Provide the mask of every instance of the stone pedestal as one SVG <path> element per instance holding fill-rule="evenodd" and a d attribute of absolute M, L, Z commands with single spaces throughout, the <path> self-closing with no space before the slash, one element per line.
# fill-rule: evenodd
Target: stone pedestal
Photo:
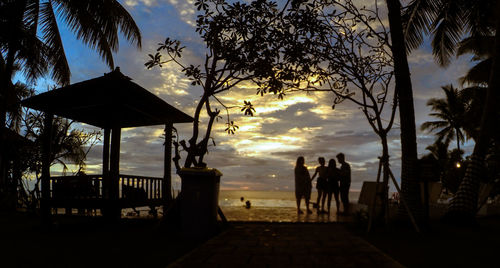
<path fill-rule="evenodd" d="M 182 230 L 186 235 L 194 237 L 202 237 L 209 236 L 215 232 L 217 227 L 217 216 L 218 200 L 221 172 L 216 169 L 204 168 L 183 168 L 178 173 L 181 177 L 182 184 L 181 189 L 180 209 L 181 223 Z"/>

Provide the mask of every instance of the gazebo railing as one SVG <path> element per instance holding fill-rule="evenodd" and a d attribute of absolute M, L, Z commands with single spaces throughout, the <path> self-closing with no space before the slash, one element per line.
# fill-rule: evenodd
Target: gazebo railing
<path fill-rule="evenodd" d="M 50 194 L 49 198 L 55 200 L 70 199 L 102 199 L 103 193 L 103 186 L 102 175 L 86 175 L 82 176 L 68 176 L 50 177 L 49 184 Z"/>
<path fill-rule="evenodd" d="M 93 199 L 104 199 L 103 182 L 102 175 L 84 175 L 80 176 L 68 176 L 50 177 L 49 184 L 49 198 L 53 200 L 78 199 L 78 200 Z M 158 200 L 162 200 L 162 184 L 163 178 L 129 175 L 124 175 L 119 175 L 118 190 L 118 199 L 122 200 L 137 201 Z"/>
<path fill-rule="evenodd" d="M 162 184 L 163 178 L 129 175 L 120 175 L 119 190 L 119 199 L 137 199 L 156 200 L 160 200 L 163 198 L 162 193 Z"/>

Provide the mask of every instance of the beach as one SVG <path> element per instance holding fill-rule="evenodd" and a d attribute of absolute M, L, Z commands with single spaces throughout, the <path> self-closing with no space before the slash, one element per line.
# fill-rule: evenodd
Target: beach
<path fill-rule="evenodd" d="M 241 191 L 221 190 L 219 196 L 219 205 L 224 214 L 229 221 L 244 222 L 252 221 L 253 222 L 340 222 L 350 221 L 351 217 L 337 215 L 336 210 L 335 202 L 332 196 L 331 210 L 330 214 L 318 214 L 311 204 L 310 208 L 314 212 L 311 214 L 297 214 L 296 202 L 295 197 L 295 193 L 290 191 Z M 350 191 L 350 202 L 353 207 L 356 207 L 356 203 L 359 196 L 359 191 Z M 311 196 L 311 202 L 316 202 L 317 192 L 313 192 Z M 302 199 L 301 208 L 305 213 L 305 203 Z M 246 201 L 250 201 L 251 206 L 247 209 L 246 205 Z"/>

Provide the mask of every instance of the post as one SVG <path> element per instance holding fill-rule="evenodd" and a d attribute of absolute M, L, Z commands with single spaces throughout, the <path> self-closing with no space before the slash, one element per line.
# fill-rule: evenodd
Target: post
<path fill-rule="evenodd" d="M 119 185 L 119 157 L 120 151 L 121 127 L 113 127 L 112 130 L 111 140 L 110 161 L 110 166 L 108 178 L 108 191 L 109 216 L 113 219 L 120 218 L 121 214 L 121 209 L 118 205 Z"/>
<path fill-rule="evenodd" d="M 48 223 L 50 220 L 50 208 L 49 204 L 50 194 L 50 167 L 51 143 L 52 135 L 53 113 L 45 113 L 44 122 L 44 129 L 42 147 L 42 166 L 41 189 L 41 194 L 40 207 L 42 219 L 42 223 Z"/>
<path fill-rule="evenodd" d="M 102 215 L 106 216 L 108 207 L 108 203 L 110 194 L 109 195 L 110 189 L 109 164 L 110 158 L 109 160 L 110 141 L 111 129 L 109 128 L 104 128 L 103 150 L 102 155 L 102 184 L 101 207 L 100 207 Z"/>
<path fill-rule="evenodd" d="M 171 192 L 172 186 L 171 170 L 172 152 L 172 133 L 173 127 L 172 123 L 166 123 L 165 128 L 164 161 L 164 175 L 162 187 L 162 194 L 164 211 L 167 207 L 171 202 L 172 200 L 172 190 Z M 165 215 L 165 210 L 163 214 Z"/>
<path fill-rule="evenodd" d="M 102 172 L 103 178 L 109 171 L 109 153 L 111 128 L 106 128 L 104 129 L 103 152 L 103 165 Z"/>

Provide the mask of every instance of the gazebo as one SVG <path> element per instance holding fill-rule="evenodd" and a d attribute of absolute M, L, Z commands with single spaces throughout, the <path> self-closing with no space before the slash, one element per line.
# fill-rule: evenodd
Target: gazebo
<path fill-rule="evenodd" d="M 22 101 L 22 105 L 45 113 L 45 126 L 52 126 L 52 120 L 55 115 L 102 128 L 104 130 L 102 175 L 89 175 L 54 177 L 50 176 L 50 151 L 51 127 L 46 127 L 43 152 L 42 182 L 41 189 L 42 194 L 41 205 L 42 215 L 50 216 L 51 208 L 61 208 L 100 209 L 104 216 L 108 216 L 113 218 L 120 217 L 122 208 L 168 205 L 172 201 L 171 188 L 171 143 L 173 123 L 192 123 L 193 118 L 170 105 L 155 95 L 133 82 L 117 69 L 102 76 L 43 93 Z M 164 178 L 157 178 L 138 176 L 124 175 L 119 173 L 119 161 L 121 132 L 121 128 L 148 126 L 165 124 Z"/>

